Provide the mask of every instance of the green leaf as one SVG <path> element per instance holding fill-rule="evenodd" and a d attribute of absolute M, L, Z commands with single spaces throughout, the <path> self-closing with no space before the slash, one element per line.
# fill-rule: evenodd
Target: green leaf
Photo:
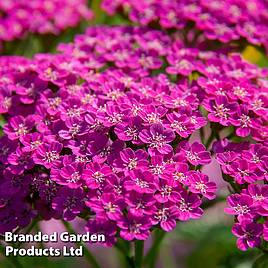
<path fill-rule="evenodd" d="M 190 254 L 185 259 L 185 266 L 188 268 L 234 268 L 251 267 L 251 266 L 259 251 L 250 249 L 245 252 L 238 250 L 236 244 L 236 239 L 231 232 L 231 225 L 216 224 L 210 223 L 210 225 L 206 219 L 196 221 L 191 221 L 186 224 L 181 223 L 173 234 L 173 241 L 185 241 L 185 244 L 192 244 L 193 248 Z M 249 266 L 245 265 L 249 264 Z"/>
<path fill-rule="evenodd" d="M 268 266 L 268 254 L 264 254 L 262 255 L 256 259 L 256 260 L 253 264 L 252 268 L 267 268 Z"/>

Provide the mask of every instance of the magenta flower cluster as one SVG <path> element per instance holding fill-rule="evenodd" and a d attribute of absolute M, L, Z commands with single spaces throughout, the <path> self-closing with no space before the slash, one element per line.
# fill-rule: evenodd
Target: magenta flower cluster
<path fill-rule="evenodd" d="M 76 36 L 74 43 L 60 45 L 58 54 L 38 54 L 32 60 L 19 57 L 0 57 L 0 112 L 7 121 L 3 128 L 4 135 L 0 138 L 0 175 L 1 179 L 0 232 L 27 225 L 36 216 L 46 219 L 55 218 L 71 221 L 76 217 L 85 218 L 87 231 L 106 233 L 107 245 L 114 244 L 118 235 L 126 240 L 146 240 L 153 229 L 159 227 L 166 231 L 174 229 L 177 221 L 201 218 L 203 199 L 213 199 L 216 195 L 216 185 L 202 171 L 202 167 L 211 162 L 211 154 L 202 143 L 193 138 L 208 122 L 219 130 L 229 125 L 241 137 L 250 136 L 262 145 L 267 137 L 267 97 L 264 93 L 267 89 L 267 71 L 246 62 L 237 54 L 226 55 L 215 52 L 207 52 L 185 47 L 177 35 L 168 35 L 160 31 L 139 27 L 114 27 L 101 26 L 89 28 L 85 34 Z M 248 160 L 240 162 L 241 157 L 236 153 L 237 161 L 232 167 L 232 172 L 243 187 L 246 179 L 238 169 L 245 169 Z M 251 173 L 257 176 L 264 176 L 267 165 L 260 164 Z M 249 228 L 243 224 L 238 228 Z M 251 198 L 249 192 L 243 193 Z M 258 214 L 252 214 L 252 220 Z"/>
<path fill-rule="evenodd" d="M 131 0 L 102 0 L 102 8 L 110 15 L 114 15 L 117 11 L 127 15 L 131 21 L 144 25 L 148 25 L 152 26 L 159 25 L 164 29 L 172 29 L 179 30 L 178 33 L 184 36 L 188 42 L 192 43 L 196 47 L 207 39 L 212 40 L 216 40 L 222 43 L 227 43 L 238 40 L 245 40 L 254 45 L 261 45 L 268 50 L 268 14 L 267 16 L 268 5 L 267 1 L 259 0 L 249 0 L 251 1 L 235 0 L 222 1 L 220 0 L 203 0 L 199 1 L 195 0 L 152 0 L 148 1 L 144 0 L 139 1 Z"/>
<path fill-rule="evenodd" d="M 7 41 L 11 41 L 22 38 L 27 34 L 31 33 L 44 34 L 57 34 L 69 27 L 74 27 L 83 19 L 88 19 L 92 18 L 93 13 L 87 6 L 87 0 L 30 0 L 31 1 L 18 0 L 14 1 L 10 0 L 5 0 L 0 2 L 0 43 Z"/>
<path fill-rule="evenodd" d="M 236 61 L 235 65 L 238 69 L 229 72 L 229 79 L 219 73 L 219 77 L 211 79 L 204 78 L 202 77 L 198 79 L 198 83 L 205 91 L 207 95 L 203 102 L 203 106 L 208 112 L 208 120 L 212 123 L 218 123 L 218 130 L 220 130 L 224 127 L 232 127 L 236 136 L 244 138 L 247 137 L 252 137 L 256 141 L 260 141 L 264 142 L 267 138 L 267 114 L 268 101 L 267 94 L 268 85 L 266 79 L 261 78 L 257 78 L 257 84 L 255 80 L 256 77 L 253 70 L 248 64 L 247 70 L 243 71 L 238 67 L 242 62 Z M 258 74 L 262 76 L 267 76 L 267 70 L 263 70 Z"/>
<path fill-rule="evenodd" d="M 234 143 L 224 140 L 214 144 L 214 148 L 217 153 L 216 158 L 222 169 L 225 180 L 233 183 L 235 193 L 229 196 L 227 200 L 228 207 L 225 209 L 226 213 L 230 214 L 235 216 L 236 220 L 232 230 L 233 234 L 238 237 L 237 242 L 238 249 L 245 250 L 250 247 L 252 248 L 261 246 L 262 239 L 268 241 L 268 185 L 266 184 L 268 179 L 267 175 L 268 165 L 268 148 L 267 143 L 258 143 L 254 144 L 244 143 Z"/>

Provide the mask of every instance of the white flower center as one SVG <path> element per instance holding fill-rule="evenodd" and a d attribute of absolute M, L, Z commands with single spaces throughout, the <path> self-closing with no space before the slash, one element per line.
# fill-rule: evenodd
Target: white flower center
<path fill-rule="evenodd" d="M 207 190 L 207 186 L 203 183 L 202 182 L 198 182 L 197 184 L 196 182 L 195 188 L 200 191 L 200 192 L 205 194 Z"/>
<path fill-rule="evenodd" d="M 238 214 L 243 214 L 241 215 L 248 213 L 250 211 L 247 205 L 241 206 L 239 203 L 235 208 L 234 206 L 234 211 Z"/>
<path fill-rule="evenodd" d="M 129 127 L 123 132 L 129 137 L 133 139 L 131 140 L 137 140 L 138 138 L 138 129 L 135 127 Z"/>
<path fill-rule="evenodd" d="M 192 209 L 190 206 L 190 203 L 185 202 L 185 199 L 183 198 L 181 198 L 179 202 L 179 203 L 178 207 L 180 211 L 184 212 L 189 211 L 193 210 Z"/>
<path fill-rule="evenodd" d="M 187 130 L 186 126 L 181 122 L 175 120 L 175 121 L 172 122 L 170 126 L 171 126 L 172 129 L 176 129 L 182 132 Z"/>
<path fill-rule="evenodd" d="M 67 115 L 70 117 L 75 117 L 75 116 L 79 117 L 81 113 L 81 109 L 76 107 L 74 107 L 67 110 Z"/>
<path fill-rule="evenodd" d="M 161 190 L 161 196 L 163 197 L 167 196 L 168 198 L 171 194 L 173 189 L 171 186 L 166 185 L 162 187 Z"/>
<path fill-rule="evenodd" d="M 214 113 L 216 117 L 227 119 L 228 117 L 228 112 L 231 110 L 227 108 L 223 105 L 225 104 L 221 104 L 219 105 L 215 105 L 212 107 L 216 110 L 215 111 Z"/>
<path fill-rule="evenodd" d="M 200 158 L 197 153 L 194 153 L 190 151 L 187 151 L 186 154 L 186 156 L 189 160 L 194 161 L 200 160 Z"/>
<path fill-rule="evenodd" d="M 251 122 L 251 121 L 250 117 L 244 114 L 243 115 L 242 114 L 238 120 L 241 124 L 241 127 L 244 128 L 248 127 L 248 126 Z"/>
<path fill-rule="evenodd" d="M 135 233 L 136 234 L 140 233 L 140 226 L 141 228 L 142 224 L 133 223 L 135 224 L 130 225 L 129 230 L 131 233 Z"/>
<path fill-rule="evenodd" d="M 141 188 L 149 188 L 149 186 L 148 182 L 142 180 L 138 178 L 135 179 L 136 185 L 137 185 Z"/>
<path fill-rule="evenodd" d="M 156 164 L 154 167 L 153 165 L 151 166 L 150 167 L 153 174 L 158 175 L 163 174 L 163 173 L 165 169 L 165 168 L 164 164 L 160 165 Z"/>
<path fill-rule="evenodd" d="M 80 172 L 74 172 L 67 181 L 69 183 L 75 183 L 79 181 L 81 177 L 79 173 Z"/>
<path fill-rule="evenodd" d="M 156 215 L 154 217 L 159 221 L 164 222 L 168 220 L 169 214 L 168 208 L 162 208 L 164 209 L 159 209 L 156 213 Z"/>
<path fill-rule="evenodd" d="M 150 142 L 149 146 L 153 148 L 160 148 L 164 146 L 166 144 L 165 139 L 166 137 L 164 135 L 160 134 L 155 134 L 154 136 L 153 134 L 151 138 L 150 136 Z"/>
<path fill-rule="evenodd" d="M 17 136 L 22 136 L 27 134 L 28 132 L 28 130 L 26 126 L 22 123 L 23 124 L 19 124 L 17 129 L 16 132 Z"/>
<path fill-rule="evenodd" d="M 102 183 L 105 179 L 104 178 L 104 174 L 99 171 L 97 171 L 93 174 L 92 175 L 92 176 L 97 183 Z"/>
<path fill-rule="evenodd" d="M 50 163 L 58 159 L 59 159 L 60 156 L 59 155 L 56 151 L 48 151 L 50 152 L 46 152 L 46 154 L 44 158 L 43 157 L 43 161 L 45 161 L 49 163 Z"/>
<path fill-rule="evenodd" d="M 157 123 L 161 122 L 160 115 L 157 113 L 152 113 L 148 114 L 145 118 L 145 121 L 149 123 L 150 124 Z"/>
<path fill-rule="evenodd" d="M 118 206 L 114 204 L 111 203 L 113 202 L 110 202 L 104 206 L 104 208 L 106 212 L 110 212 L 114 213 L 116 210 L 116 209 Z"/>
<path fill-rule="evenodd" d="M 129 167 L 127 168 L 131 170 L 136 168 L 138 163 L 137 158 L 131 158 L 133 159 L 129 158 L 129 161 L 127 165 L 125 166 Z"/>
<path fill-rule="evenodd" d="M 121 122 L 123 117 L 123 114 L 118 113 L 114 112 L 112 115 L 108 116 L 108 121 L 111 123 L 116 124 Z"/>

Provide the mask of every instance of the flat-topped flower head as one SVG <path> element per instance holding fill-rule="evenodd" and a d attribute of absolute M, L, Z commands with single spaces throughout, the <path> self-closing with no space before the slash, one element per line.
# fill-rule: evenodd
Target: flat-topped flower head
<path fill-rule="evenodd" d="M 202 202 L 206 199 L 212 200 L 217 195 L 215 183 L 208 180 L 206 164 L 220 165 L 223 179 L 228 182 L 233 195 L 228 198 L 227 213 L 231 213 L 238 224 L 247 219 L 256 224 L 262 224 L 265 231 L 268 212 L 266 183 L 268 179 L 267 166 L 267 70 L 246 62 L 238 53 L 232 53 L 233 49 L 206 51 L 215 45 L 208 41 L 208 37 L 226 42 L 234 39 L 237 33 L 227 21 L 215 21 L 211 8 L 227 14 L 235 25 L 237 19 L 222 8 L 218 10 L 217 4 L 195 3 L 181 4 L 170 2 L 170 6 L 158 1 L 152 6 L 150 0 L 140 12 L 132 13 L 133 18 L 147 22 L 161 17 L 159 21 L 153 21 L 152 27 L 158 22 L 175 28 L 170 31 L 163 31 L 140 26 L 92 26 L 84 33 L 75 37 L 73 43 L 60 45 L 58 54 L 39 54 L 30 59 L 3 55 L 0 59 L 0 90 L 0 112 L 6 123 L 3 128 L 3 135 L 0 139 L 0 174 L 3 179 L 0 189 L 0 229 L 5 230 L 25 225 L 33 216 L 23 218 L 26 212 L 37 213 L 41 218 L 70 220 L 82 217 L 87 223 L 87 230 L 100 231 L 107 235 L 107 245 L 112 245 L 120 235 L 124 240 L 145 239 L 158 227 L 168 232 L 174 229 L 178 221 L 186 221 L 199 218 L 203 215 Z M 21 209 L 17 213 L 12 204 L 20 194 Z M 186 26 L 191 28 L 185 38 L 176 32 Z M 194 27 L 187 20 L 195 21 L 198 29 L 203 29 L 199 36 L 195 36 Z M 176 16 L 175 10 L 180 10 L 188 17 Z M 166 6 L 161 12 L 157 11 L 161 5 Z M 261 239 L 267 236 L 261 233 Z M 138 14 L 145 14 L 143 19 Z M 203 14 L 204 5 L 207 11 Z"/>
<path fill-rule="evenodd" d="M 190 33 L 184 37 L 185 41 L 195 45 L 202 44 L 208 44 L 212 41 L 218 41 L 220 44 L 225 45 L 231 42 L 243 39 L 254 45 L 261 45 L 267 49 L 267 26 L 264 19 L 259 18 L 265 18 L 267 7 L 267 3 L 259 0 L 253 2 L 233 1 L 224 2 L 216 1 L 175 1 L 170 0 L 164 1 L 152 0 L 154 1 L 142 1 L 138 4 L 131 0 L 123 0 L 116 1 L 102 0 L 102 7 L 109 15 L 113 15 L 120 10 L 124 10 L 130 21 L 142 25 L 157 25 L 164 30 L 173 30 L 178 32 L 187 26 Z M 176 70 L 171 69 L 174 73 Z M 185 66 L 184 62 L 182 65 Z"/>
<path fill-rule="evenodd" d="M 42 1 L 37 0 L 34 2 L 23 3 L 19 1 L 13 1 L 4 3 L 0 5 L 0 11 L 3 16 L 0 24 L 1 34 L 0 42 L 7 42 L 19 39 L 25 38 L 25 35 L 32 33 L 39 34 L 39 35 L 52 34 L 56 35 L 68 28 L 78 25 L 81 20 L 87 19 L 91 19 L 93 15 L 92 11 L 87 6 L 86 1 L 82 0 L 68 1 L 70 0 L 53 0 L 44 5 Z M 10 27 L 10 31 L 5 30 L 8 24 Z"/>

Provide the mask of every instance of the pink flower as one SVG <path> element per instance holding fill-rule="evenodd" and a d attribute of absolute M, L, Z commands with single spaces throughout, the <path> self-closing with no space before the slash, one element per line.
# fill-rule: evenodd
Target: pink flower
<path fill-rule="evenodd" d="M 211 156 L 210 154 L 206 149 L 204 145 L 197 142 L 192 143 L 191 145 L 186 141 L 179 143 L 179 148 L 181 148 L 182 152 L 185 156 L 188 161 L 189 162 L 193 165 L 202 165 L 207 164 L 211 162 Z"/>
<path fill-rule="evenodd" d="M 199 193 L 210 200 L 214 199 L 216 197 L 216 193 L 215 195 L 217 188 L 216 183 L 212 182 L 210 182 L 208 176 L 200 172 L 196 172 L 192 171 L 194 172 L 190 172 L 189 178 L 189 182 L 190 184 L 189 188 L 192 193 Z"/>
<path fill-rule="evenodd" d="M 158 152 L 162 154 L 167 154 L 173 151 L 172 145 L 168 144 L 174 140 L 175 136 L 174 132 L 169 130 L 165 130 L 161 124 L 156 124 L 151 126 L 149 130 L 145 129 L 141 132 L 139 136 L 141 140 L 149 145 L 149 154 L 152 155 L 156 154 L 156 152 Z"/>
<path fill-rule="evenodd" d="M 197 219 L 201 217 L 203 213 L 203 210 L 199 207 L 201 204 L 201 199 L 195 194 L 188 194 L 184 191 L 183 190 L 180 194 L 180 199 L 178 200 L 177 205 L 178 213 L 177 218 L 182 221 L 186 221 L 190 219 Z"/>
<path fill-rule="evenodd" d="M 57 142 L 53 142 L 49 144 L 43 144 L 40 146 L 38 148 L 35 152 L 33 156 L 33 159 L 36 164 L 44 165 L 47 168 L 52 168 L 50 167 L 59 165 L 60 161 L 60 153 L 63 147 L 63 146 L 61 143 Z"/>
<path fill-rule="evenodd" d="M 148 171 L 143 171 L 139 169 L 137 170 L 131 171 L 129 176 L 128 176 L 124 182 L 124 187 L 127 191 L 131 191 L 133 190 L 139 193 L 152 193 L 155 191 L 157 182 L 153 175 Z"/>
<path fill-rule="evenodd" d="M 262 224 L 257 224 L 250 221 L 245 220 L 240 223 L 237 223 L 233 226 L 232 231 L 233 234 L 238 237 L 237 243 L 237 247 L 242 250 L 244 251 L 248 249 L 249 247 L 252 248 L 260 246 L 261 242 L 261 238 L 260 237 L 262 234 L 263 227 Z"/>
<path fill-rule="evenodd" d="M 113 173 L 112 172 L 108 165 L 103 164 L 95 163 L 97 162 L 93 162 L 88 164 L 87 165 L 84 171 L 83 170 L 82 178 L 86 181 L 86 185 L 91 189 L 96 189 L 102 187 L 103 184 L 109 175 Z"/>
<path fill-rule="evenodd" d="M 122 220 L 117 222 L 117 225 L 121 228 L 120 235 L 122 238 L 128 241 L 131 241 L 135 239 L 140 240 L 146 240 L 149 236 L 150 232 L 149 230 L 152 225 L 146 216 L 135 216 L 130 213 L 128 213 L 127 217 L 126 217 Z"/>
<path fill-rule="evenodd" d="M 218 122 L 223 125 L 227 126 L 231 124 L 230 120 L 230 116 L 235 113 L 237 109 L 237 105 L 234 103 L 230 103 L 226 97 L 224 96 L 217 96 L 215 100 L 205 100 L 204 103 L 204 107 L 209 111 L 208 118 L 210 121 L 214 122 Z"/>

